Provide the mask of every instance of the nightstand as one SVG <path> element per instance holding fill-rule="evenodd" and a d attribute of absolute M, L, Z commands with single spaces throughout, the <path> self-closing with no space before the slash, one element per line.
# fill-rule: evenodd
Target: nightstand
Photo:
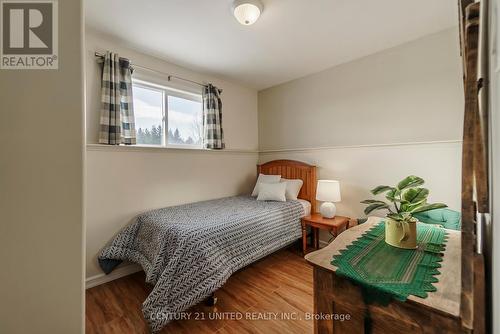
<path fill-rule="evenodd" d="M 318 213 L 309 216 L 303 217 L 301 221 L 302 225 L 303 245 L 303 252 L 305 255 L 307 248 L 307 226 L 310 226 L 312 228 L 313 236 L 313 247 L 317 249 L 319 248 L 319 229 L 328 230 L 333 237 L 335 237 L 346 229 L 348 228 L 349 223 L 350 219 L 348 217 L 340 216 L 336 216 L 333 218 L 324 218 Z"/>

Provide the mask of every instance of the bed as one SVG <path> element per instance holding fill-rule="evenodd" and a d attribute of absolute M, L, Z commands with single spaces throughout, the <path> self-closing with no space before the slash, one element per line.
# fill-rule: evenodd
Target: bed
<path fill-rule="evenodd" d="M 258 166 L 257 173 L 279 175 L 287 179 L 302 179 L 303 185 L 296 200 L 283 202 L 259 201 L 249 196 L 237 196 L 158 209 L 139 215 L 134 222 L 121 231 L 99 254 L 99 264 L 105 273 L 109 273 L 124 260 L 135 262 L 141 265 L 146 275 L 146 282 L 153 284 L 154 288 L 143 304 L 143 314 L 153 333 L 161 330 L 170 320 L 175 319 L 177 314 L 202 301 L 223 285 L 234 272 L 292 243 L 301 238 L 300 218 L 315 210 L 316 167 L 301 162 L 288 160 L 274 160 Z"/>

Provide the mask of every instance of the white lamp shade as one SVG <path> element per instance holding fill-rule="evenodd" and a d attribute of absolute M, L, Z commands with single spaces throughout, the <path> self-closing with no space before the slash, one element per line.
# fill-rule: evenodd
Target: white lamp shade
<path fill-rule="evenodd" d="M 257 0 L 235 0 L 233 6 L 233 13 L 238 22 L 244 25 L 250 25 L 256 22 L 259 18 L 263 8 L 262 4 Z"/>
<path fill-rule="evenodd" d="M 319 201 L 330 202 L 340 202 L 341 200 L 340 185 L 339 181 L 331 180 L 318 180 L 317 187 L 316 199 Z"/>

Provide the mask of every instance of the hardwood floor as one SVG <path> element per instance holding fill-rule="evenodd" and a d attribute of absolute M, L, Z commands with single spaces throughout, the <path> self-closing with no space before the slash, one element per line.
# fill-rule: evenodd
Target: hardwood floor
<path fill-rule="evenodd" d="M 286 249 L 273 254 L 257 262 L 234 274 L 216 294 L 219 302 L 211 308 L 200 303 L 186 312 L 191 312 L 191 319 L 173 321 L 166 326 L 161 333 L 218 333 L 222 334 L 237 333 L 301 333 L 313 333 L 313 320 L 306 320 L 306 313 L 313 313 L 312 278 L 312 269 L 297 250 Z M 148 333 L 148 328 L 142 316 L 141 305 L 153 287 L 144 284 L 144 273 L 140 272 L 91 289 L 86 291 L 86 333 L 106 334 L 111 333 Z M 240 319 L 213 319 L 222 316 L 243 317 Z M 194 320 L 195 315 L 206 320 Z"/>

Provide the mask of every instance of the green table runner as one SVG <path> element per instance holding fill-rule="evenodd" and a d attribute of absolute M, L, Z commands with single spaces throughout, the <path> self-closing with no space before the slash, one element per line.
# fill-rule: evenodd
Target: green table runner
<path fill-rule="evenodd" d="M 417 224 L 417 250 L 411 250 L 396 248 L 385 243 L 385 223 L 380 223 L 369 230 L 345 249 L 340 251 L 341 254 L 333 257 L 332 264 L 337 267 L 336 274 L 350 279 L 362 287 L 363 295 L 366 302 L 378 302 L 385 305 L 393 298 L 404 302 L 410 294 L 423 298 L 427 298 L 427 292 L 435 291 L 434 283 L 439 282 L 435 276 L 440 274 L 439 270 L 442 259 L 442 253 L 445 249 L 446 235 L 445 229 L 434 225 L 422 224 Z"/>

